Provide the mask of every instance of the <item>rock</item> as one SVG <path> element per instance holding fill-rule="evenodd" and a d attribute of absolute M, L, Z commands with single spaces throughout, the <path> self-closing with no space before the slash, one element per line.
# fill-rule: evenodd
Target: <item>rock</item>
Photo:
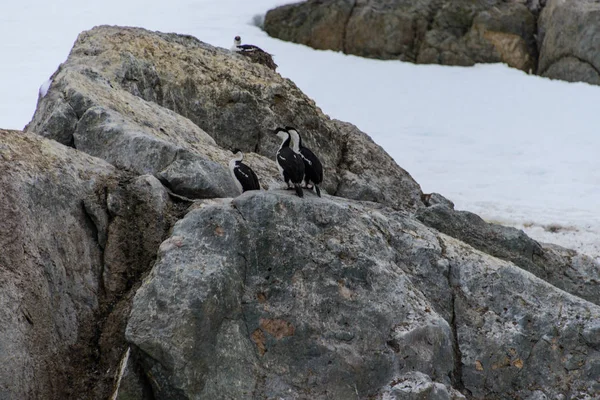
<path fill-rule="evenodd" d="M 424 204 L 428 207 L 439 204 L 443 205 L 451 209 L 454 209 L 454 203 L 450 200 L 438 193 L 432 193 L 430 194 L 423 194 L 422 196 L 422 200 Z"/>
<path fill-rule="evenodd" d="M 450 265 L 450 283 L 456 290 L 454 299 L 455 321 L 462 365 L 461 370 L 463 388 L 476 399 L 491 398 L 532 398 L 541 392 L 549 398 L 564 398 L 570 394 L 582 398 L 592 398 L 600 392 L 600 386 L 597 379 L 600 362 L 600 350 L 587 341 L 580 333 L 592 330 L 597 326 L 600 307 L 569 294 L 508 263 L 472 252 L 468 255 L 461 251 L 456 241 L 447 237 L 442 237 Z"/>
<path fill-rule="evenodd" d="M 2 342 L 0 349 L 0 398 L 66 398 L 77 397 L 77 387 L 69 382 L 84 375 L 79 369 L 87 370 L 91 349 L 83 348 L 95 333 L 94 315 L 99 306 L 101 284 L 98 278 L 102 270 L 102 251 L 94 224 L 87 213 L 84 201 L 97 190 L 111 184 L 119 176 L 114 168 L 102 161 L 37 136 L 14 131 L 0 130 L 0 227 L 0 242 L 2 249 L 0 256 L 0 327 Z"/>
<path fill-rule="evenodd" d="M 320 49 L 329 49 L 366 57 L 451 65 L 472 65 L 476 63 L 503 62 L 513 67 L 526 71 L 534 70 L 537 62 L 537 44 L 535 38 L 536 18 L 527 6 L 518 2 L 486 1 L 462 1 L 424 0 L 417 2 L 390 0 L 374 0 L 362 2 L 343 0 L 329 2 L 311 1 L 283 6 L 269 11 L 265 18 L 264 28 L 270 35 L 281 39 L 304 44 Z M 530 5 L 532 9 L 536 9 L 536 5 Z"/>
<path fill-rule="evenodd" d="M 248 162 L 256 160 L 251 166 L 257 173 L 263 188 L 278 186 L 281 180 L 273 158 L 279 143 L 272 131 L 276 126 L 294 125 L 301 131 L 307 146 L 315 150 L 325 166 L 324 190 L 329 194 L 380 201 L 399 209 L 416 209 L 421 207 L 419 185 L 363 132 L 328 118 L 290 81 L 262 66 L 249 62 L 241 55 L 211 46 L 189 36 L 146 31 L 142 29 L 101 26 L 80 34 L 67 60 L 54 75 L 52 84 L 46 96 L 40 98 L 37 110 L 26 130 L 40 133 L 138 174 L 153 174 L 177 194 L 186 197 L 230 197 L 238 194 L 226 168 L 234 147 L 246 152 Z M 372 179 L 352 188 L 357 181 L 356 176 L 364 169 Z M 393 186 L 379 186 L 393 180 Z M 344 141 L 351 141 L 353 146 L 347 146 Z M 367 152 L 370 159 L 361 158 Z"/>
<path fill-rule="evenodd" d="M 452 334 L 449 324 L 436 313 L 420 292 L 414 289 L 407 277 L 394 263 L 394 253 L 372 220 L 384 217 L 357 203 L 308 197 L 300 199 L 291 194 L 275 191 L 246 193 L 232 201 L 226 200 L 197 208 L 176 224 L 171 237 L 161 245 L 158 262 L 149 279 L 136 294 L 126 336 L 141 351 L 145 369 L 155 377 L 154 392 L 160 399 L 172 396 L 190 397 L 265 398 L 349 398 L 373 395 L 388 382 L 395 371 L 417 369 L 446 385 L 450 384 L 448 376 L 453 367 Z"/>
<path fill-rule="evenodd" d="M 439 204 L 420 210 L 417 214 L 417 218 L 425 224 L 437 230 L 462 241 L 488 254 L 511 262 L 559 288 L 596 304 L 600 306 L 600 294 L 598 290 L 598 263 L 591 258 L 558 246 L 547 244 L 541 244 L 529 237 L 521 230 L 492 223 L 488 223 L 475 214 L 465 211 L 456 211 L 443 204 Z"/>
<path fill-rule="evenodd" d="M 283 40 L 301 43 L 316 49 L 345 51 L 346 25 L 355 6 L 356 0 L 347 0 L 343 1 L 326 2 L 318 1 L 308 1 L 301 4 L 297 3 L 284 5 L 271 10 L 265 15 L 264 28 L 269 35 Z"/>
<path fill-rule="evenodd" d="M 111 400 L 139 400 L 152 398 L 152 393 L 151 388 L 138 363 L 134 360 L 136 355 L 131 353 L 131 348 L 127 348 L 119 366 L 118 377 L 115 386 L 114 392 L 112 393 Z"/>
<path fill-rule="evenodd" d="M 231 52 L 212 47 L 190 37 L 131 28 L 99 27 L 80 35 L 67 61 L 58 70 L 29 127 L 68 146 L 28 133 L 0 131 L 0 289 L 0 398 L 111 398 L 115 399 L 268 398 L 482 399 L 487 398 L 593 398 L 600 390 L 597 379 L 600 364 L 597 262 L 564 248 L 538 244 L 519 231 L 489 224 L 472 214 L 455 211 L 451 202 L 437 194 L 423 196 L 417 183 L 376 144 L 351 124 L 329 119 L 288 80 Z M 272 156 L 277 145 L 268 129 L 278 125 L 296 124 L 329 170 L 325 189 L 334 196 L 300 198 L 285 190 L 253 191 L 235 197 L 226 169 L 232 143 L 247 150 L 247 161 L 271 190 L 280 183 Z M 490 32 L 494 25 L 478 14 Z M 502 16 L 513 8 L 498 5 Z M 462 2 L 454 7 L 476 7 Z"/>
<path fill-rule="evenodd" d="M 600 307 L 559 290 L 513 264 L 484 254 L 457 240 L 428 228 L 406 213 L 377 205 L 341 199 L 309 197 L 302 199 L 281 191 L 247 192 L 236 199 L 200 203 L 175 225 L 171 237 L 161 245 L 157 264 L 136 295 L 126 334 L 128 339 L 139 351 L 144 372 L 152 376 L 151 385 L 156 398 L 224 397 L 229 398 L 425 398 L 438 399 L 464 398 L 456 389 L 461 388 L 473 398 L 527 398 L 540 391 L 535 382 L 543 382 L 543 392 L 554 397 L 572 388 L 582 395 L 596 392 L 594 371 L 600 363 L 600 352 L 594 339 Z"/>
<path fill-rule="evenodd" d="M 550 78 L 566 80 L 571 82 L 580 81 L 598 85 L 600 81 L 600 55 L 597 50 L 600 45 L 600 5 L 597 1 L 587 0 L 572 2 L 567 2 L 559 0 L 549 0 L 539 18 L 539 38 L 540 46 L 539 73 Z"/>
<path fill-rule="evenodd" d="M 134 178 L 101 160 L 37 135 L 0 130 L 0 242 L 3 250 L 0 255 L 0 328 L 2 339 L 0 354 L 0 397 L 57 399 L 72 398 L 107 398 L 112 382 L 112 375 L 124 346 L 124 329 L 132 294 L 139 284 L 140 277 L 153 263 L 158 245 L 163 241 L 175 214 L 179 213 L 158 181 L 150 176 Z"/>
<path fill-rule="evenodd" d="M 448 390 L 447 387 L 439 383 L 432 382 L 430 377 L 420 372 L 410 372 L 393 380 L 389 386 L 385 387 L 380 400 L 419 400 L 423 399 L 430 400 L 452 400 L 465 399 L 465 397 L 457 391 L 453 389 Z"/>
<path fill-rule="evenodd" d="M 420 187 L 405 170 L 398 166 L 392 158 L 379 146 L 352 124 L 336 120 L 332 120 L 334 126 L 338 129 L 340 136 L 340 141 L 344 143 L 339 164 L 342 170 L 341 179 L 335 192 L 337 196 L 345 197 L 350 199 L 365 200 L 386 204 L 399 209 L 405 204 L 410 209 L 423 207 L 420 197 Z M 406 188 L 400 192 L 398 188 Z"/>

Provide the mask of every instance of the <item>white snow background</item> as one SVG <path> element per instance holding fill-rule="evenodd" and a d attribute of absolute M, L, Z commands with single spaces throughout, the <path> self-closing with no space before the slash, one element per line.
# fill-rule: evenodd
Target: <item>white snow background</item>
<path fill-rule="evenodd" d="M 229 48 L 235 35 L 241 35 L 243 43 L 255 44 L 274 54 L 280 73 L 292 80 L 331 117 L 353 123 L 367 133 L 419 182 L 424 192 L 438 192 L 455 202 L 456 208 L 475 212 L 487 220 L 523 229 L 535 239 L 576 249 L 600 260 L 600 86 L 548 80 L 500 65 L 477 65 L 473 67 L 446 67 L 364 59 L 328 51 L 319 51 L 271 38 L 253 24 L 255 17 L 278 5 L 292 2 L 283 0 L 105 0 L 101 2 L 87 2 L 79 0 L 24 0 L 19 2 L 3 1 L 0 7 L 0 128 L 22 129 L 31 118 L 35 109 L 38 92 L 68 53 L 79 32 L 101 24 L 139 26 L 152 30 L 190 34 L 213 45 Z"/>

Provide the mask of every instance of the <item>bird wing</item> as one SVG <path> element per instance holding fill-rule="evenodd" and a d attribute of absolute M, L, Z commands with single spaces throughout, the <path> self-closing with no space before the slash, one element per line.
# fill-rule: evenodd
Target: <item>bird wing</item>
<path fill-rule="evenodd" d="M 254 186 L 258 191 L 260 188 L 260 184 L 258 178 L 258 177 L 255 172 L 251 169 L 249 167 L 249 171 L 253 181 Z"/>
<path fill-rule="evenodd" d="M 254 171 L 247 165 L 241 162 L 239 162 L 234 169 L 234 173 L 237 179 L 241 182 L 243 182 L 242 186 L 247 190 L 260 189 L 260 184 L 259 186 L 258 178 Z"/>
<path fill-rule="evenodd" d="M 259 51 L 264 52 L 262 49 L 257 46 L 244 44 L 245 45 L 238 45 L 237 48 L 242 51 Z"/>
<path fill-rule="evenodd" d="M 303 158 L 307 162 L 314 172 L 321 182 L 323 178 L 323 168 L 322 164 L 319 159 L 310 149 L 304 147 L 300 149 L 300 151 Z"/>

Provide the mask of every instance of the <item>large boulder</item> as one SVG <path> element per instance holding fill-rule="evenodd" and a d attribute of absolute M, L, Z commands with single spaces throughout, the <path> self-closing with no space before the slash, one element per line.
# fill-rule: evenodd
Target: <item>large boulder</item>
<path fill-rule="evenodd" d="M 371 204 L 332 198 L 299 198 L 286 192 L 249 192 L 235 199 L 200 203 L 175 225 L 171 237 L 161 245 L 157 264 L 136 295 L 126 333 L 149 379 L 156 399 L 220 398 L 375 398 L 440 399 L 463 398 L 456 388 L 476 399 L 534 398 L 539 392 L 551 398 L 567 393 L 592 396 L 600 390 L 597 379 L 600 360 L 598 337 L 600 307 L 566 293 L 518 267 L 473 249 L 464 243 L 426 227 L 409 215 Z"/>
<path fill-rule="evenodd" d="M 551 244 L 539 243 L 529 237 L 521 230 L 487 222 L 475 214 L 467 211 L 457 211 L 445 204 L 438 204 L 418 211 L 416 217 L 425 224 L 437 230 L 471 245 L 475 248 L 493 256 L 512 262 L 521 268 L 554 285 L 559 288 L 596 304 L 600 306 L 600 292 L 598 288 L 598 262 L 588 256 Z"/>
<path fill-rule="evenodd" d="M 152 177 L 132 177 L 117 170 L 106 162 L 36 135 L 0 130 L 0 245 L 0 391 L 0 399 L 43 398 L 48 399 L 83 398 L 104 398 L 112 384 L 112 374 L 98 374 L 98 370 L 113 370 L 125 345 L 123 333 L 128 307 L 119 303 L 139 285 L 139 278 L 153 263 L 159 243 L 163 241 L 172 221 L 170 200 L 164 196 L 164 188 Z"/>
<path fill-rule="evenodd" d="M 368 1 L 340 0 L 326 2 L 311 0 L 305 2 L 282 6 L 269 11 L 265 18 L 264 29 L 272 36 L 322 49 L 329 49 L 366 57 L 451 65 L 472 65 L 476 63 L 502 62 L 525 71 L 535 70 L 537 59 L 537 47 L 535 38 L 536 18 L 530 9 L 520 2 L 488 1 L 476 1 L 422 0 L 418 1 L 392 0 L 372 0 Z"/>
<path fill-rule="evenodd" d="M 239 194 L 227 170 L 232 148 L 238 148 L 248 153 L 249 164 L 255 169 L 264 188 L 281 185 L 274 159 L 279 143 L 272 130 L 277 126 L 295 125 L 303 135 L 305 143 L 317 153 L 326 168 L 323 189 L 331 194 L 381 202 L 397 208 L 414 210 L 422 206 L 419 185 L 364 133 L 329 118 L 289 80 L 261 65 L 252 63 L 235 53 L 208 45 L 190 36 L 152 32 L 143 29 L 102 26 L 80 34 L 67 60 L 53 76 L 49 90 L 40 100 L 35 114 L 27 129 L 106 160 L 116 166 L 140 174 L 152 174 L 176 194 L 192 198 L 230 197 Z M 357 179 L 359 175 L 369 175 L 369 181 Z"/>
<path fill-rule="evenodd" d="M 565 1 L 561 0 L 550 0 L 542 12 L 539 22 L 539 38 L 541 45 L 539 65 L 539 73 L 546 77 L 571 81 L 580 81 L 600 85 L 600 32 L 600 3 L 593 0 Z"/>

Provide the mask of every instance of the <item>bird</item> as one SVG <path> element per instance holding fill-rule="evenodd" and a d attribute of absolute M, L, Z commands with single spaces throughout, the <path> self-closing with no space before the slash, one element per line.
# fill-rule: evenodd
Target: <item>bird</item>
<path fill-rule="evenodd" d="M 291 141 L 291 137 L 285 128 L 278 127 L 274 133 L 282 140 L 282 144 L 276 154 L 276 161 L 280 172 L 284 180 L 290 189 L 292 184 L 299 198 L 304 196 L 301 184 L 304 177 L 304 163 L 301 156 L 290 147 Z"/>
<path fill-rule="evenodd" d="M 292 148 L 300 154 L 303 160 L 305 168 L 305 172 L 304 181 L 307 189 L 311 189 L 313 185 L 318 196 L 321 197 L 320 189 L 318 185 L 322 183 L 323 179 L 323 167 L 321 162 L 317 156 L 309 149 L 302 145 L 302 139 L 296 128 L 288 126 L 284 128 L 290 135 L 292 142 Z"/>
<path fill-rule="evenodd" d="M 242 162 L 245 154 L 239 149 L 235 149 L 231 151 L 235 156 L 235 158 L 231 159 L 229 163 L 229 169 L 234 179 L 234 181 L 242 193 L 251 190 L 260 190 L 260 185 L 256 174 L 249 166 Z"/>
<path fill-rule="evenodd" d="M 260 48 L 254 45 L 241 44 L 241 36 L 235 36 L 233 45 L 231 49 L 232 51 L 237 52 L 249 58 L 253 62 L 261 64 L 266 66 L 274 71 L 275 71 L 278 66 L 273 60 L 272 55 L 266 52 Z"/>

